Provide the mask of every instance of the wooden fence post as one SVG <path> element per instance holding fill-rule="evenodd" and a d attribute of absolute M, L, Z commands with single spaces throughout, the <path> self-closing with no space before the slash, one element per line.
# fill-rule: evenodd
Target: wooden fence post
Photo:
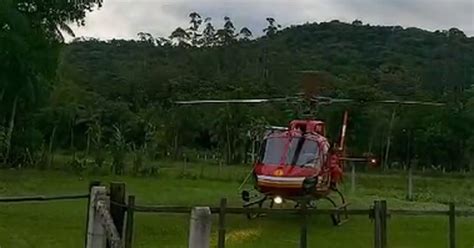
<path fill-rule="evenodd" d="M 87 247 L 87 243 L 89 230 L 89 225 L 88 227 L 89 219 L 90 210 L 91 200 L 91 196 L 89 196 L 87 205 L 86 216 L 86 227 L 84 241 L 84 246 Z M 92 191 L 92 189 L 94 186 L 98 186 L 100 185 L 100 181 L 91 181 L 88 186 L 88 191 L 90 195 Z"/>
<path fill-rule="evenodd" d="M 101 199 L 107 198 L 107 194 L 105 186 L 94 186 L 91 190 L 89 209 L 88 221 L 88 225 L 87 230 L 88 230 L 86 248 L 104 248 L 106 244 L 106 237 L 105 230 L 100 220 L 99 215 L 95 209 L 95 205 L 98 200 Z"/>
<path fill-rule="evenodd" d="M 374 216 L 374 248 L 383 248 L 382 243 L 382 238 L 381 231 L 382 227 L 381 218 L 381 202 L 379 201 L 374 201 L 373 218 Z"/>
<path fill-rule="evenodd" d="M 380 232 L 381 236 L 381 243 L 383 248 L 386 248 L 387 246 L 387 216 L 388 218 L 387 202 L 384 200 L 382 200 L 381 203 L 380 215 L 381 223 L 381 228 Z"/>
<path fill-rule="evenodd" d="M 190 223 L 189 248 L 210 248 L 210 241 L 212 221 L 210 207 L 196 207 L 192 209 Z"/>
<path fill-rule="evenodd" d="M 300 248 L 306 248 L 307 246 L 307 207 L 307 203 L 308 202 L 304 201 L 301 206 L 301 212 L 302 220 L 300 238 Z"/>
<path fill-rule="evenodd" d="M 132 246 L 133 237 L 134 221 L 134 214 L 135 200 L 135 196 L 131 194 L 128 198 L 127 210 L 126 221 L 125 231 L 124 240 L 125 248 L 131 248 Z"/>
<path fill-rule="evenodd" d="M 124 226 L 124 221 L 126 209 L 121 205 L 126 205 L 125 200 L 125 190 L 126 188 L 125 183 L 112 182 L 110 185 L 110 213 L 112 217 L 114 223 L 121 238 L 125 237 L 123 234 Z M 109 247 L 109 244 L 106 246 Z"/>
<path fill-rule="evenodd" d="M 455 216 L 456 214 L 455 209 L 455 205 L 452 201 L 449 205 L 449 247 L 451 248 L 455 248 L 456 246 L 456 229 Z"/>
<path fill-rule="evenodd" d="M 225 237 L 226 233 L 225 222 L 225 217 L 226 213 L 225 213 L 227 205 L 227 200 L 226 198 L 222 198 L 220 202 L 219 220 L 218 233 L 218 248 L 224 248 L 225 246 Z"/>

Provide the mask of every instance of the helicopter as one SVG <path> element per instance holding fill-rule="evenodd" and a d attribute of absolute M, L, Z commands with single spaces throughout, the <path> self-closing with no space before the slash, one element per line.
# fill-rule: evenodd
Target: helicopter
<path fill-rule="evenodd" d="M 303 86 L 305 92 L 296 96 L 275 98 L 201 100 L 177 101 L 174 103 L 182 105 L 229 104 L 264 104 L 280 102 L 290 102 L 305 103 L 308 108 L 305 117 L 290 121 L 288 127 L 274 126 L 266 127 L 259 150 L 251 171 L 240 186 L 242 186 L 252 177 L 255 195 L 248 190 L 241 191 L 241 196 L 244 208 L 264 208 L 264 203 L 268 202 L 270 208 L 285 202 L 295 202 L 294 208 L 298 208 L 304 205 L 309 208 L 316 208 L 319 201 L 326 200 L 336 209 L 346 211 L 349 204 L 339 188 L 344 175 L 344 162 L 349 161 L 365 162 L 370 166 L 377 166 L 377 158 L 369 153 L 358 157 L 347 157 L 345 145 L 349 111 L 344 111 L 338 142 L 331 142 L 327 136 L 325 122 L 317 117 L 315 113 L 319 106 L 338 103 L 351 104 L 366 104 L 370 103 L 383 104 L 440 106 L 444 103 L 414 101 L 392 100 L 377 100 L 367 101 L 345 98 L 334 98 L 320 95 L 321 85 L 328 82 L 326 74 L 319 72 L 306 71 Z M 348 219 L 348 214 L 331 214 L 331 218 L 334 225 L 340 225 Z M 247 218 L 254 218 L 261 215 L 248 213 Z M 340 200 L 334 200 L 333 193 Z"/>

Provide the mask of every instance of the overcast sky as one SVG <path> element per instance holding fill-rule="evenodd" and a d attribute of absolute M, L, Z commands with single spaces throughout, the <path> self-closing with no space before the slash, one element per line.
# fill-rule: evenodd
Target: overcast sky
<path fill-rule="evenodd" d="M 188 14 L 193 11 L 200 13 L 203 17 L 211 17 L 215 26 L 221 27 L 223 16 L 230 16 L 238 30 L 241 26 L 247 26 L 256 34 L 260 34 L 265 25 L 265 18 L 271 16 L 284 26 L 309 22 L 321 22 L 336 19 L 347 22 L 359 19 L 372 25 L 400 25 L 406 27 L 418 27 L 429 30 L 446 29 L 453 27 L 461 28 L 468 36 L 474 36 L 474 0 L 231 0 L 110 0 L 105 0 L 101 9 L 88 14 L 85 27 L 72 26 L 77 36 L 94 37 L 102 39 L 123 38 L 127 39 L 134 38 L 139 31 L 148 32 L 155 36 L 168 36 L 177 26 L 188 27 Z"/>

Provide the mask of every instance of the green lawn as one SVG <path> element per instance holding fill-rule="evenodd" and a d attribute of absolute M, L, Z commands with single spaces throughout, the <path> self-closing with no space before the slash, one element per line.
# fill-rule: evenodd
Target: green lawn
<path fill-rule="evenodd" d="M 54 171 L 24 171 L 0 170 L 0 196 L 72 193 L 85 193 L 89 181 L 96 178 L 104 182 L 123 181 L 127 183 L 128 193 L 137 195 L 137 204 L 150 204 L 217 205 L 221 197 L 227 197 L 230 205 L 240 206 L 238 187 L 248 168 L 232 168 L 226 167 L 219 170 L 214 167 L 195 165 L 188 165 L 183 174 L 183 167 L 164 168 L 158 177 L 146 177 L 80 176 L 69 173 Z M 50 203 L 0 204 L 0 248 L 45 247 L 57 248 L 70 247 L 83 247 L 84 241 L 86 200 L 76 200 Z M 442 203 L 452 200 L 457 202 L 458 206 L 466 208 L 472 206 L 474 182 L 470 179 L 454 178 L 415 178 L 417 202 L 404 202 L 404 176 L 363 174 L 358 176 L 358 188 L 356 194 L 347 195 L 354 207 L 368 208 L 374 199 L 386 199 L 390 208 L 447 209 Z M 249 221 L 244 216 L 236 215 L 228 217 L 227 247 L 298 247 L 299 229 L 299 216 L 271 216 Z M 447 234 L 448 222 L 447 217 L 407 217 L 393 216 L 389 221 L 389 244 L 391 248 L 426 247 L 435 248 L 447 247 Z M 366 217 L 352 217 L 349 222 L 340 227 L 333 227 L 325 215 L 310 218 L 309 237 L 309 247 L 356 247 L 365 248 L 373 246 L 373 223 Z M 136 225 L 134 240 L 135 247 L 186 247 L 189 215 L 154 214 L 140 213 L 136 215 Z M 457 218 L 458 247 L 469 248 L 474 247 L 474 218 Z M 216 229 L 214 226 L 212 243 L 216 243 Z"/>

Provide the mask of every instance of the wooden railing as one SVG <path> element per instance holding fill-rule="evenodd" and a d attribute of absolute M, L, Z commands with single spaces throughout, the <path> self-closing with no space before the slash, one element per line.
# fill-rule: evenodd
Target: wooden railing
<path fill-rule="evenodd" d="M 117 218 L 119 216 L 120 212 L 111 212 L 110 205 L 110 199 L 106 186 L 100 186 L 100 182 L 94 182 L 90 184 L 88 194 L 59 195 L 45 196 L 24 196 L 0 197 L 0 204 L 3 203 L 7 204 L 12 203 L 46 202 L 66 200 L 89 199 L 87 211 L 87 219 L 85 245 L 86 248 L 123 248 L 124 246 L 121 233 L 123 225 L 123 219 Z M 114 193 L 115 199 L 113 200 L 120 200 L 119 194 L 124 188 L 124 184 L 118 183 L 112 183 L 111 186 L 110 191 Z M 120 228 L 117 228 L 116 222 L 120 224 Z M 112 216 L 114 215 L 117 219 L 116 221 Z M 122 217 L 123 217 L 125 212 L 122 212 Z M 123 190 L 123 196 L 125 193 Z"/>
<path fill-rule="evenodd" d="M 204 209 L 191 206 L 135 205 L 135 195 L 129 195 L 126 202 L 125 183 L 111 183 L 109 189 L 96 182 L 90 184 L 90 194 L 44 196 L 0 197 L 0 203 L 25 203 L 35 201 L 52 201 L 82 199 L 89 199 L 87 212 L 86 248 L 132 248 L 134 225 L 134 218 L 136 213 L 161 213 L 192 214 L 190 224 L 191 228 L 189 247 L 209 247 L 210 237 L 200 237 L 199 235 L 210 236 L 211 217 L 207 219 L 206 215 L 218 214 L 218 233 L 217 248 L 225 248 L 226 226 L 226 217 L 230 214 L 258 214 L 277 215 L 298 214 L 301 219 L 300 239 L 299 247 L 304 248 L 308 247 L 307 242 L 308 225 L 307 221 L 308 216 L 315 215 L 345 214 L 349 215 L 368 216 L 373 220 L 374 232 L 373 248 L 387 248 L 387 227 L 388 219 L 392 216 L 447 216 L 449 221 L 449 248 L 456 248 L 456 217 L 474 217 L 474 211 L 466 210 L 456 210 L 455 203 L 450 203 L 448 210 L 423 210 L 389 209 L 386 201 L 375 201 L 370 209 L 308 209 L 304 207 L 299 209 L 280 209 L 229 207 L 227 203 L 227 199 L 223 198 L 217 206 L 209 206 Z M 194 228 L 208 228 L 205 230 L 194 230 Z"/>
<path fill-rule="evenodd" d="M 307 242 L 307 237 L 308 225 L 307 220 L 308 216 L 315 215 L 345 214 L 350 215 L 367 216 L 373 220 L 374 228 L 374 233 L 373 248 L 387 248 L 387 223 L 388 218 L 395 215 L 402 216 L 448 216 L 449 220 L 449 248 L 456 248 L 456 231 L 455 229 L 456 217 L 474 217 L 474 211 L 460 211 L 455 209 L 455 204 L 450 202 L 448 210 L 424 210 L 388 209 L 387 202 L 383 200 L 374 202 L 373 206 L 369 209 L 349 209 L 345 210 L 339 209 L 309 209 L 305 208 L 295 209 L 270 209 L 264 208 L 260 209 L 233 207 L 227 207 L 227 199 L 223 198 L 218 207 L 209 207 L 210 214 L 218 214 L 218 237 L 217 248 L 225 248 L 226 223 L 225 221 L 227 214 L 259 214 L 276 215 L 299 214 L 301 217 L 301 226 L 299 247 L 304 248 L 308 247 Z M 133 234 L 133 215 L 136 213 L 162 213 L 187 214 L 191 213 L 194 208 L 193 206 L 163 206 L 135 205 L 135 196 L 129 196 L 129 204 L 120 204 L 113 202 L 110 204 L 125 208 L 127 212 L 127 220 L 132 220 L 131 222 L 127 221 L 125 229 L 126 231 L 126 239 L 130 241 L 125 245 L 125 248 L 132 248 L 131 242 Z M 189 248 L 196 247 L 202 247 L 190 244 Z"/>

